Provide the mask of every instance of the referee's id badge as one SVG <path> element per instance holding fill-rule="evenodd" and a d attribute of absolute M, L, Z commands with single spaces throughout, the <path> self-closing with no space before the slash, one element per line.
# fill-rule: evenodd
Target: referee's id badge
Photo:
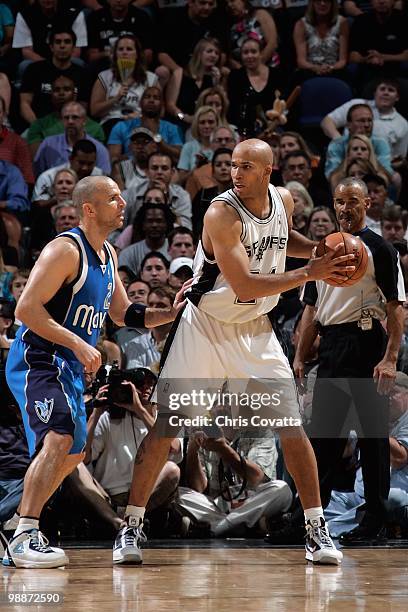
<path fill-rule="evenodd" d="M 362 330 L 363 331 L 367 331 L 371 330 L 373 326 L 373 322 L 372 317 L 369 312 L 370 311 L 364 310 L 362 310 L 362 313 L 360 318 L 358 321 L 358 325 Z"/>

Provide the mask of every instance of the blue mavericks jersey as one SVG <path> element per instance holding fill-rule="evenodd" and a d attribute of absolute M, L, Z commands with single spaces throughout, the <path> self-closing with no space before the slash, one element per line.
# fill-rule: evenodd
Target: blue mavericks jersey
<path fill-rule="evenodd" d="M 104 242 L 105 262 L 104 264 L 88 241 L 82 229 L 78 227 L 60 234 L 58 238 L 62 236 L 70 238 L 77 245 L 80 255 L 80 262 L 77 277 L 70 283 L 62 286 L 48 303 L 44 306 L 54 320 L 78 336 L 92 346 L 96 345 L 110 306 L 111 299 L 115 288 L 115 270 L 110 245 Z M 62 356 L 70 361 L 76 361 L 75 355 L 68 349 L 45 340 L 23 325 L 17 333 L 17 338 L 22 339 L 25 343 L 49 351 L 56 351 Z"/>

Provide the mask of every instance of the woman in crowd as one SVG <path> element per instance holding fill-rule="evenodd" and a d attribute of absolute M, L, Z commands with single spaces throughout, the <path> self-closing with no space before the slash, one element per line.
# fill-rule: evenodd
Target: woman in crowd
<path fill-rule="evenodd" d="M 264 112 L 272 107 L 277 85 L 275 74 L 262 58 L 262 42 L 248 37 L 242 44 L 240 49 L 241 55 L 242 67 L 232 70 L 228 78 L 227 90 L 230 103 L 229 120 L 238 127 L 239 132 L 247 137 L 254 136 L 261 131 L 266 122 Z"/>
<path fill-rule="evenodd" d="M 338 224 L 333 210 L 323 206 L 318 206 L 313 209 L 309 217 L 306 230 L 306 234 L 311 240 L 320 241 L 328 235 L 338 230 Z"/>
<path fill-rule="evenodd" d="M 296 150 L 301 150 L 307 153 L 311 161 L 311 166 L 313 170 L 318 167 L 320 161 L 320 157 L 313 154 L 311 150 L 301 134 L 297 132 L 293 131 L 282 132 L 280 139 L 280 156 L 282 160 L 290 153 Z"/>
<path fill-rule="evenodd" d="M 196 45 L 190 61 L 185 69 L 177 68 L 172 74 L 166 90 L 166 111 L 175 120 L 184 127 L 192 124 L 196 107 L 195 103 L 200 94 L 209 88 L 217 86 L 224 80 L 227 70 L 220 67 L 221 53 L 219 43 L 215 38 L 201 39 Z"/>
<path fill-rule="evenodd" d="M 330 184 L 333 190 L 337 186 L 338 182 L 347 176 L 347 168 L 350 163 L 358 159 L 368 161 L 374 170 L 372 173 L 380 175 L 385 180 L 388 186 L 390 179 L 389 174 L 378 161 L 371 141 L 367 136 L 358 134 L 349 139 L 345 158 L 342 163 L 329 177 Z"/>
<path fill-rule="evenodd" d="M 145 89 L 158 83 L 158 77 L 145 69 L 143 53 L 140 43 L 134 35 L 126 34 L 118 38 L 113 48 L 112 67 L 99 73 L 98 78 L 93 87 L 90 102 L 90 110 L 92 115 L 100 120 L 106 135 L 109 136 L 111 129 L 118 121 L 138 117 L 140 113 L 140 100 Z"/>
<path fill-rule="evenodd" d="M 358 158 L 356 158 L 349 163 L 346 168 L 345 177 L 352 177 L 361 180 L 367 175 L 372 174 L 377 174 L 374 167 L 369 160 Z"/>
<path fill-rule="evenodd" d="M 53 190 L 55 202 L 54 201 L 53 207 L 67 200 L 71 200 L 73 191 L 75 186 L 78 181 L 78 177 L 75 171 L 69 168 L 58 170 L 55 176 L 53 183 Z"/>
<path fill-rule="evenodd" d="M 316 76 L 328 76 L 344 78 L 344 69 L 347 63 L 349 28 L 347 19 L 339 15 L 338 0 L 309 0 L 306 15 L 296 22 L 293 35 L 296 53 L 298 71 L 297 82 Z"/>
<path fill-rule="evenodd" d="M 261 61 L 266 65 L 273 67 L 279 65 L 279 57 L 276 52 L 278 44 L 278 38 L 276 26 L 272 16 L 266 10 L 252 7 L 250 0 L 227 0 L 227 9 L 232 18 L 233 23 L 230 30 L 230 45 L 231 67 L 236 69 L 240 67 L 242 62 L 241 48 L 244 42 L 248 38 L 259 41 L 261 48 Z"/>
<path fill-rule="evenodd" d="M 292 216 L 293 222 L 293 228 L 299 232 L 305 234 L 309 217 L 313 210 L 314 206 L 313 200 L 305 187 L 300 183 L 296 181 L 290 181 L 285 186 L 291 193 L 294 203 L 294 211 Z"/>
<path fill-rule="evenodd" d="M 197 167 L 211 160 L 213 152 L 210 142 L 211 135 L 216 128 L 219 127 L 219 117 L 212 107 L 202 106 L 195 114 L 191 129 L 193 140 L 185 143 L 182 148 L 178 165 L 179 175 L 179 182 L 184 185 L 190 173 Z"/>

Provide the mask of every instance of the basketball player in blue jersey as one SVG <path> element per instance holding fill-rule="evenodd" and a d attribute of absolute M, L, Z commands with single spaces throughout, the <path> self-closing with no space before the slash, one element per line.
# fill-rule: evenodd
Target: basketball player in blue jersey
<path fill-rule="evenodd" d="M 276 188 L 269 184 L 273 159 L 270 147 L 261 140 L 251 139 L 237 145 L 232 155 L 232 177 L 234 188 L 219 195 L 212 202 L 205 216 L 202 236 L 196 256 L 194 280 L 190 292 L 186 292 L 187 304 L 170 335 L 163 354 L 164 361 L 155 393 L 161 408 L 186 372 L 191 379 L 217 379 L 262 380 L 275 379 L 290 381 L 293 395 L 286 404 L 287 417 L 300 417 L 291 370 L 273 331 L 267 314 L 276 304 L 281 292 L 300 286 L 310 279 L 322 279 L 340 275 L 340 265 L 353 272 L 352 256 L 336 257 L 336 252 L 319 258 L 311 258 L 314 243 L 292 231 L 293 201 L 288 190 Z M 321 505 L 316 464 L 312 448 L 302 427 L 279 430 L 286 464 L 294 480 L 304 508 L 307 532 L 306 558 L 314 562 L 336 564 L 341 563 L 342 555 L 334 546 L 327 530 Z M 144 440 L 137 455 L 128 506 L 125 515 L 127 525 L 118 533 L 113 550 L 113 563 L 142 563 L 142 556 L 139 544 L 145 537 L 142 530 L 145 508 L 157 477 L 168 455 L 171 440 L 159 436 L 156 426 Z M 242 472 L 240 459 L 232 448 L 227 446 L 222 455 L 223 464 L 231 464 L 238 473 Z M 285 273 L 285 254 L 310 260 L 304 267 Z"/>
<path fill-rule="evenodd" d="M 30 451 L 34 458 L 26 473 L 18 526 L 5 551 L 3 565 L 21 568 L 45 568 L 65 566 L 68 560 L 63 550 L 49 547 L 47 540 L 39 530 L 39 517 L 45 503 L 67 475 L 83 460 L 86 437 L 86 418 L 83 400 L 83 374 L 96 372 L 101 364 L 100 353 L 95 347 L 108 312 L 115 324 L 135 327 L 152 327 L 173 321 L 182 304 L 179 293 L 172 309 L 151 309 L 130 302 L 118 275 L 116 254 L 106 239 L 109 234 L 123 225 L 125 203 L 115 182 L 107 177 L 87 177 L 78 182 L 73 193 L 73 202 L 79 212 L 80 222 L 79 227 L 62 233 L 45 247 L 34 267 L 16 310 L 17 316 L 23 323 L 12 346 L 7 362 L 7 381 L 20 406 Z"/>

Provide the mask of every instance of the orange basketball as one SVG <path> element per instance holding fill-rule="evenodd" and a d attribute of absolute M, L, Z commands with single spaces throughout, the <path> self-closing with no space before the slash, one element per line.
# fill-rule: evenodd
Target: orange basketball
<path fill-rule="evenodd" d="M 328 235 L 327 237 L 321 240 L 317 247 L 316 255 L 321 256 L 330 251 L 336 248 L 338 244 L 342 244 L 343 248 L 338 250 L 337 255 L 351 254 L 355 254 L 355 260 L 347 262 L 343 265 L 351 265 L 355 266 L 354 272 L 345 273 L 344 277 L 344 281 L 327 278 L 324 282 L 337 287 L 351 286 L 358 282 L 366 272 L 368 263 L 368 255 L 364 244 L 360 238 L 344 232 L 337 232 Z"/>

